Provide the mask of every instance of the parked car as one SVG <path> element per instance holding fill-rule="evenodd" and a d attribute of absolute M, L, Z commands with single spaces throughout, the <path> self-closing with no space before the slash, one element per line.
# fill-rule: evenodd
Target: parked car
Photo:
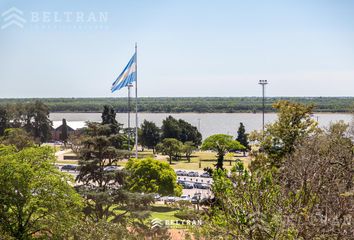
<path fill-rule="evenodd" d="M 202 189 L 210 189 L 210 186 L 207 184 L 201 184 L 200 187 Z"/>
<path fill-rule="evenodd" d="M 181 170 L 177 170 L 176 173 L 177 176 L 183 176 L 183 171 Z"/>
<path fill-rule="evenodd" d="M 104 171 L 114 171 L 118 170 L 118 166 L 106 166 L 105 168 L 104 166 Z"/>
<path fill-rule="evenodd" d="M 204 184 L 200 183 L 194 183 L 194 188 L 199 189 L 203 189 L 202 186 Z"/>
<path fill-rule="evenodd" d="M 78 168 L 78 166 L 74 165 L 66 165 L 62 166 L 61 170 L 72 171 L 76 171 Z"/>
<path fill-rule="evenodd" d="M 181 170 L 177 170 L 176 173 L 177 176 L 186 176 L 189 174 L 185 171 Z"/>
<path fill-rule="evenodd" d="M 177 180 L 177 183 L 181 185 L 183 188 L 186 182 L 181 180 Z"/>
<path fill-rule="evenodd" d="M 204 173 L 200 175 L 200 177 L 205 178 L 211 178 L 210 174 L 206 172 L 204 172 Z"/>
<path fill-rule="evenodd" d="M 157 201 L 161 199 L 161 196 L 159 194 L 155 194 L 154 197 L 155 200 Z"/>
<path fill-rule="evenodd" d="M 199 176 L 198 172 L 196 172 L 190 171 L 192 172 L 188 172 L 188 176 L 191 177 L 198 177 Z"/>
<path fill-rule="evenodd" d="M 194 195 L 191 199 L 191 203 L 193 204 L 197 204 L 200 200 L 200 196 L 196 195 Z"/>
<path fill-rule="evenodd" d="M 175 202 L 176 201 L 176 197 L 170 196 L 169 195 L 165 201 L 168 202 Z"/>
<path fill-rule="evenodd" d="M 180 200 L 186 201 L 190 201 L 191 199 L 189 195 L 181 195 Z"/>
<path fill-rule="evenodd" d="M 183 186 L 184 189 L 193 189 L 194 187 L 193 183 L 185 182 Z"/>

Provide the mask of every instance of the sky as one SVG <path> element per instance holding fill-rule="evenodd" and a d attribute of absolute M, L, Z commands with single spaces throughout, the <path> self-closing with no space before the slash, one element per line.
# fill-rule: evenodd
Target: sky
<path fill-rule="evenodd" d="M 354 1 L 346 0 L 267 0 L 250 1 L 228 0 L 209 1 L 205 0 L 104 0 L 58 0 L 54 1 L 32 0 L 0 0 L 0 98 L 49 97 L 125 97 L 128 91 L 124 89 L 114 93 L 109 92 L 111 85 L 121 72 L 134 52 L 134 43 L 138 43 L 138 95 L 144 97 L 198 97 L 213 96 L 222 97 L 261 96 L 261 88 L 258 84 L 258 79 L 267 79 L 266 96 L 354 96 Z M 12 18 L 17 24 L 10 24 Z"/>

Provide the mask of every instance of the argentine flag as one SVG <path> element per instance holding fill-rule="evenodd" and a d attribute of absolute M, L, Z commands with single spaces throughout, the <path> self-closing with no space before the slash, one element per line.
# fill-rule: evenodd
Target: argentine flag
<path fill-rule="evenodd" d="M 127 86 L 135 81 L 136 81 L 137 74 L 136 63 L 136 52 L 132 57 L 123 71 L 113 83 L 111 89 L 112 94 L 115 91 Z"/>

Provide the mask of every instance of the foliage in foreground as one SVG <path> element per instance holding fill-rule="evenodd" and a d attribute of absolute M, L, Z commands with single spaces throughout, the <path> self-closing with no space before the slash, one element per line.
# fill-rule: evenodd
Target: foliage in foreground
<path fill-rule="evenodd" d="M 316 124 L 310 117 L 310 107 L 300 105 L 287 102 L 281 102 L 277 104 L 279 118 L 273 125 L 269 125 L 266 131 L 266 137 L 260 145 L 266 147 L 256 154 L 256 160 L 252 163 L 250 171 L 244 169 L 242 164 L 235 166 L 232 176 L 227 176 L 225 172 L 220 170 L 214 172 L 214 182 L 212 190 L 215 197 L 212 207 L 206 210 L 205 223 L 202 228 L 196 230 L 198 236 L 203 236 L 207 238 L 232 239 L 352 239 L 354 235 L 354 190 L 353 186 L 354 174 L 354 161 L 352 136 L 348 130 L 348 126 L 342 122 L 331 125 L 328 130 L 316 128 Z"/>
<path fill-rule="evenodd" d="M 12 147 L 7 147 L 1 146 L 0 151 L 0 227 L 1 234 L 6 235 L 15 239 L 31 239 L 33 235 L 43 238 L 59 238 L 63 237 L 79 217 L 82 205 L 81 198 L 70 184 L 73 180 L 69 175 L 62 173 L 54 167 L 54 155 L 51 149 L 47 148 L 27 148 L 18 152 Z"/>

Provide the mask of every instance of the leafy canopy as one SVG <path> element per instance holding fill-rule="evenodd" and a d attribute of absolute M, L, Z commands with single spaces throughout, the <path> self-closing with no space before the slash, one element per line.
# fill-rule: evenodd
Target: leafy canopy
<path fill-rule="evenodd" d="M 305 137 L 316 131 L 317 127 L 317 123 L 311 116 L 313 108 L 313 105 L 304 105 L 299 103 L 295 103 L 287 101 L 279 101 L 272 105 L 278 112 L 278 119 L 274 123 L 267 126 L 265 133 L 265 137 L 262 146 L 265 151 L 273 161 L 273 165 L 278 166 L 284 157 L 294 151 L 296 143 L 300 142 Z"/>
<path fill-rule="evenodd" d="M 63 235 L 74 223 L 80 215 L 82 205 L 81 198 L 70 184 L 74 182 L 71 176 L 61 172 L 54 167 L 54 154 L 50 148 L 27 148 L 18 152 L 12 147 L 0 147 L 0 187 L 1 191 L 0 198 L 0 228 L 3 234 L 19 239 L 31 239 L 32 235 L 59 237 Z"/>
<path fill-rule="evenodd" d="M 142 159 L 138 160 L 134 159 L 130 159 L 126 165 L 126 169 L 129 175 L 128 182 L 129 190 L 141 192 L 146 193 L 158 193 L 162 195 L 181 195 L 182 191 L 181 187 L 177 183 L 177 176 L 174 170 L 170 165 L 166 163 L 160 161 L 149 158 L 147 159 Z"/>
<path fill-rule="evenodd" d="M 218 156 L 218 161 L 216 165 L 217 169 L 223 169 L 223 165 L 224 157 L 227 152 L 231 152 L 239 150 L 244 150 L 245 148 L 244 146 L 237 141 L 232 139 L 234 138 L 230 135 L 222 134 L 217 134 L 210 136 L 206 139 L 204 141 L 201 148 L 203 150 L 209 150 L 216 151 Z"/>
<path fill-rule="evenodd" d="M 151 121 L 143 120 L 145 121 L 141 124 L 141 128 L 140 141 L 142 145 L 148 148 L 155 150 L 156 145 L 159 143 L 160 139 L 160 130 L 156 125 L 154 122 L 149 122 Z"/>
<path fill-rule="evenodd" d="M 157 151 L 161 153 L 169 156 L 170 165 L 172 162 L 172 160 L 173 156 L 177 157 L 180 153 L 182 149 L 183 143 L 178 140 L 174 138 L 164 138 L 162 142 L 157 145 Z"/>

